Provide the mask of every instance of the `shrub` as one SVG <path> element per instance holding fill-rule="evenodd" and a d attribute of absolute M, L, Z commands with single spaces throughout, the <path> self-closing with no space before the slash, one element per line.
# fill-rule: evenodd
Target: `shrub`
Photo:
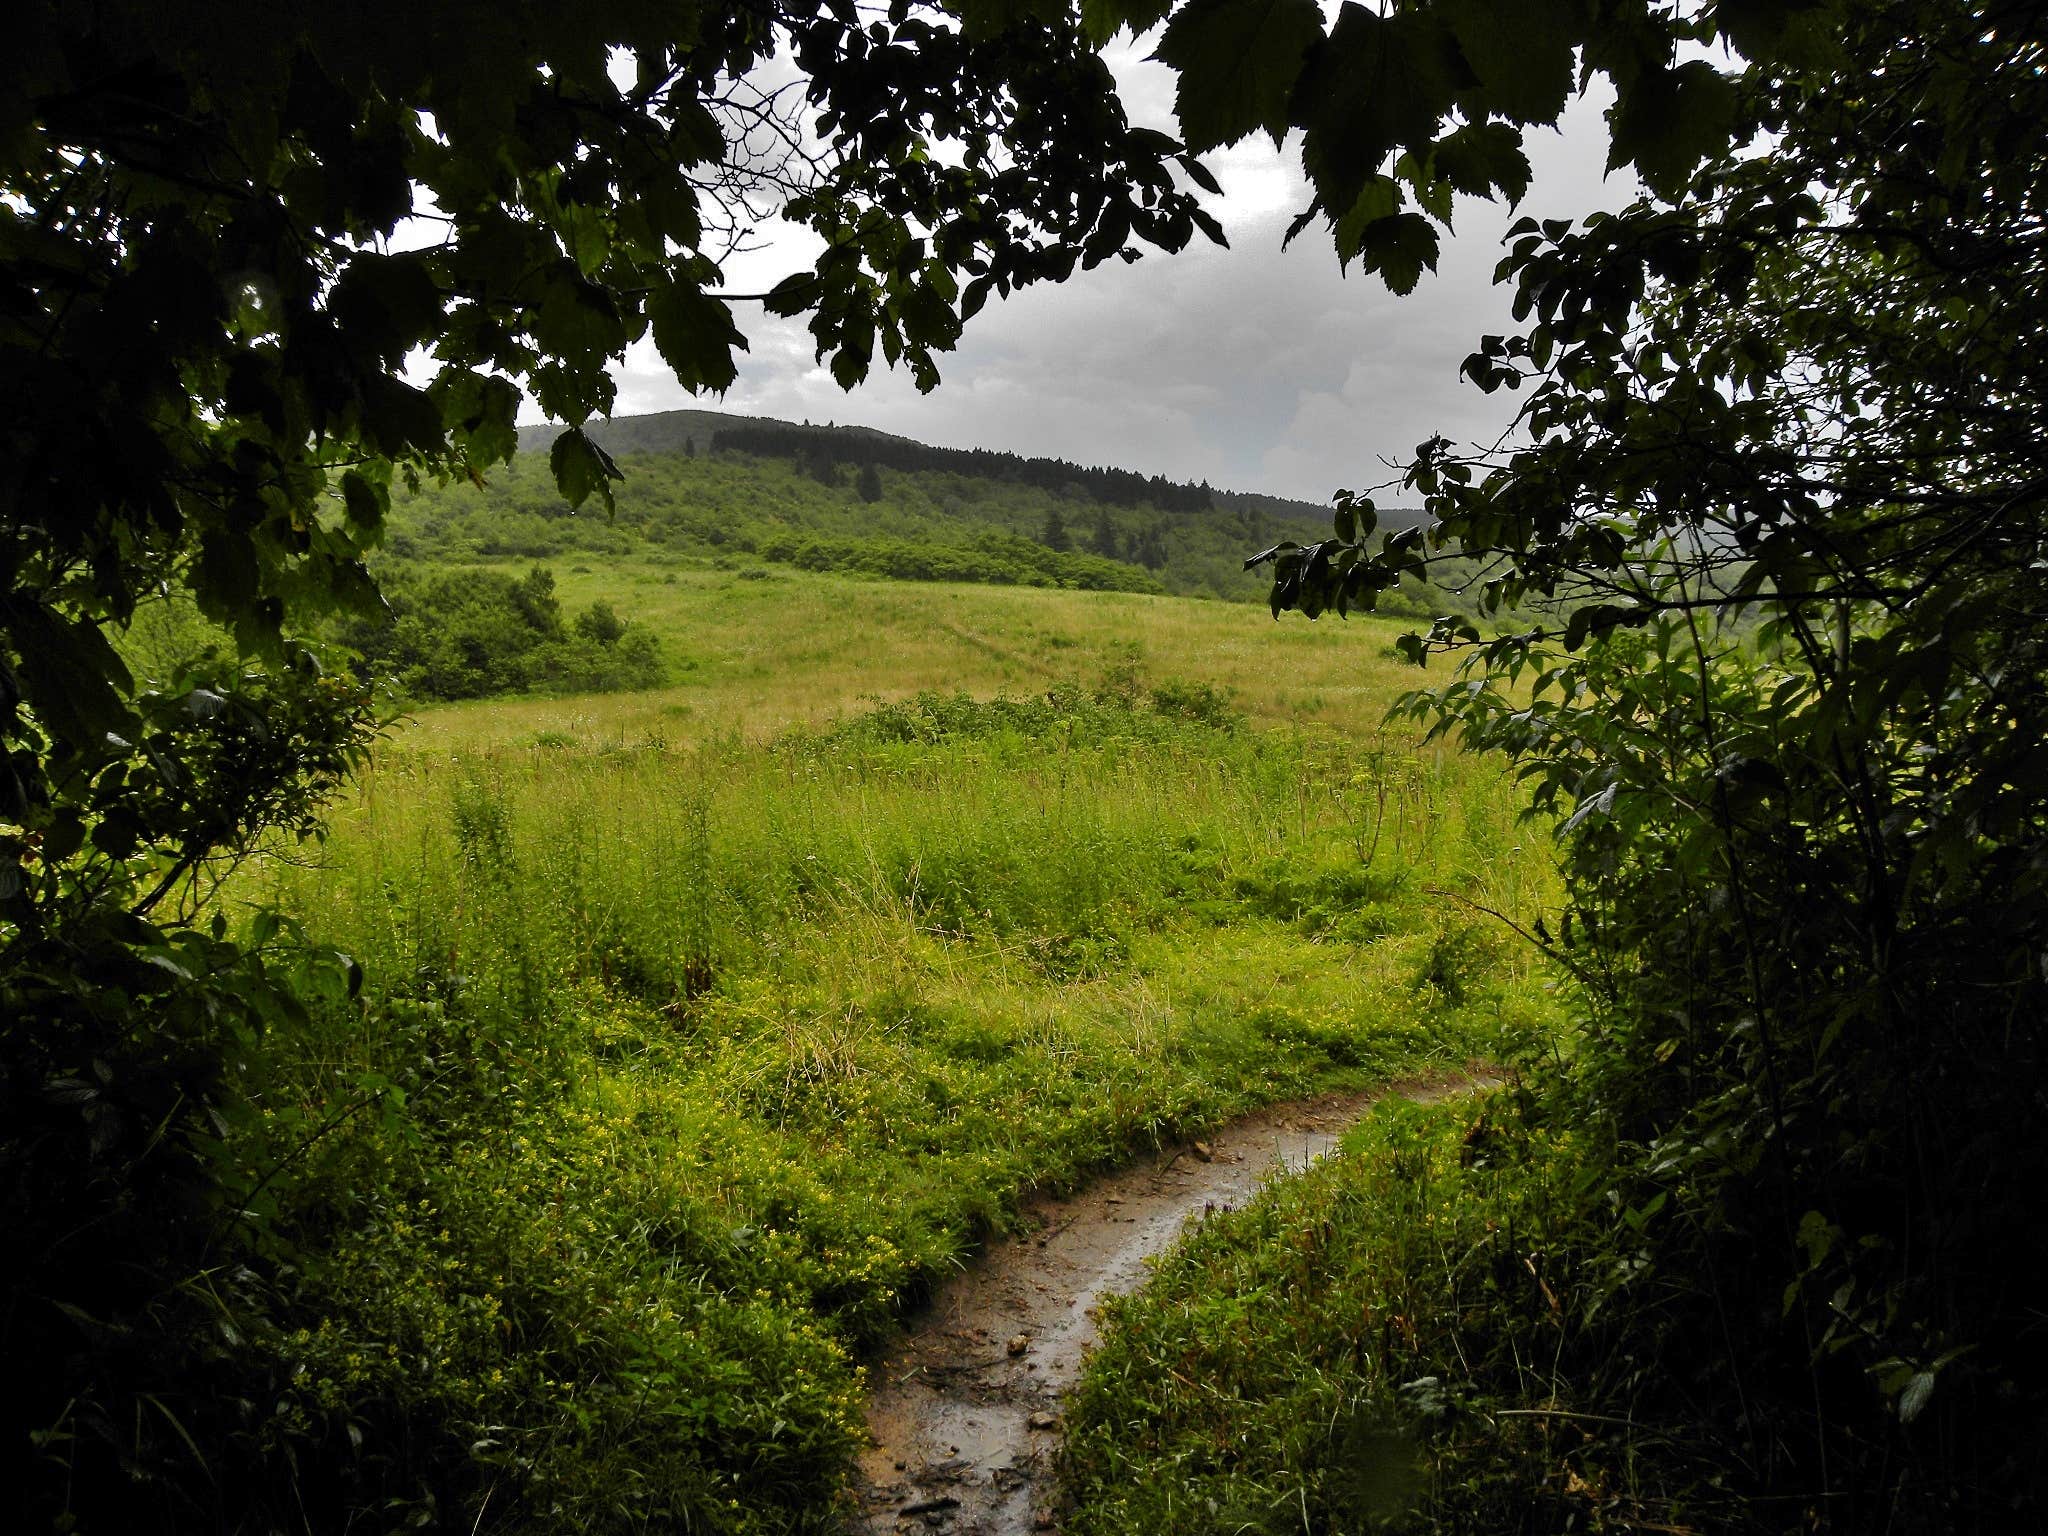
<path fill-rule="evenodd" d="M 598 692 L 657 686 L 664 676 L 656 636 L 626 622 L 602 599 L 564 626 L 551 571 L 537 565 L 519 580 L 492 572 L 460 572 L 411 579 L 398 572 L 385 582 L 389 612 L 386 622 L 355 621 L 343 636 L 361 656 L 364 669 L 394 678 L 408 695 L 419 700 L 456 700 L 523 691 Z"/>

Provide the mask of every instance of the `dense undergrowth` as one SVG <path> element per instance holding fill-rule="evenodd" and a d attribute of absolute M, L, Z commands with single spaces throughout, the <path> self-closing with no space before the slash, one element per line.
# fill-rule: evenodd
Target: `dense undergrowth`
<path fill-rule="evenodd" d="M 2038 752 L 2038 733 L 2010 728 L 1958 686 L 1903 699 L 1919 737 L 1875 736 L 1849 781 L 1834 743 L 1834 700 L 1799 673 L 1776 625 L 1700 665 L 1690 627 L 1669 623 L 1606 638 L 1572 662 L 1548 656 L 1532 697 L 1496 682 L 1458 684 L 1447 723 L 1521 761 L 1537 810 L 1565 811 L 1565 922 L 1536 931 L 1574 975 L 1571 1028 L 1522 1051 L 1513 1088 L 1475 1104 L 1382 1114 L 1341 1159 L 1201 1232 L 1146 1295 L 1115 1308 L 1073 1415 L 1068 1480 L 1079 1532 L 1403 1528 L 1480 1532 L 1565 1530 L 1998 1532 L 2037 1528 L 2044 1503 L 2040 1225 L 2029 1216 L 2041 1185 L 2037 865 L 1986 832 L 2039 844 L 2038 798 L 2020 793 L 2012 755 Z M 2001 667 L 2039 669 L 2039 645 L 2029 636 L 1997 647 Z M 1899 637 L 1855 637 L 1868 665 Z"/>
<path fill-rule="evenodd" d="M 1309 528 L 1224 510 L 1171 516 L 1152 508 L 1086 508 L 1042 488 L 943 470 L 881 471 L 878 500 L 864 501 L 852 480 L 826 484 L 787 460 L 707 453 L 628 453 L 614 516 L 573 513 L 555 489 L 542 455 L 524 454 L 495 473 L 483 493 L 469 486 L 425 490 L 394 505 L 389 553 L 405 560 L 564 559 L 575 553 L 767 562 L 901 579 L 1153 591 L 1254 600 L 1263 588 L 1241 569 L 1245 542 L 1269 531 L 1303 537 Z M 1049 515 L 1057 511 L 1074 520 L 1074 548 L 1059 552 L 1039 540 Z M 1109 523 L 1108 555 L 1090 543 L 1096 512 Z M 1127 558 L 1136 541 L 1151 551 L 1151 566 Z"/>
<path fill-rule="evenodd" d="M 1710 1323 L 1688 1304 L 1713 1278 L 1687 1274 L 1667 1226 L 1700 1215 L 1616 1178 L 1615 1147 L 1522 1079 L 1505 1089 L 1427 1107 L 1390 1101 L 1307 1176 L 1274 1184 L 1251 1207 L 1214 1216 L 1169 1257 L 1144 1293 L 1108 1304 L 1104 1339 L 1071 1406 L 1064 1472 L 1075 1534 L 1401 1530 L 1480 1532 L 1787 1530 L 1811 1522 L 1812 1508 L 1766 1497 L 1745 1443 L 1751 1437 L 1707 1377 L 1724 1372 Z"/>
<path fill-rule="evenodd" d="M 277 859 L 230 894 L 273 899 L 312 939 L 340 946 L 369 979 L 359 997 L 336 985 L 250 1059 L 213 1156 L 249 1240 L 179 1302 L 203 1330 L 175 1379 L 147 1382 L 154 1409 L 137 1423 L 68 1427 L 121 1440 L 133 1484 L 62 1490 L 78 1513 L 175 1525 L 433 1526 L 469 1530 L 819 1529 L 859 1439 L 859 1359 L 912 1300 L 1011 1215 L 1020 1196 L 1274 1096 L 1484 1055 L 1547 1008 L 1539 976 L 1431 890 L 1498 902 L 1541 872 L 1511 854 L 1513 786 L 1461 759 L 1408 758 L 1375 779 L 1334 736 L 1244 729 L 1216 689 L 1125 677 L 1022 699 L 925 696 L 751 748 L 382 752 L 312 865 Z"/>
<path fill-rule="evenodd" d="M 1141 566 L 1084 552 L 1057 551 L 1018 535 L 986 530 L 961 543 L 923 541 L 861 534 L 821 535 L 792 532 L 771 532 L 755 540 L 753 550 L 762 560 L 819 572 L 835 572 L 897 580 L 960 582 L 1154 593 L 1168 589 Z"/>
<path fill-rule="evenodd" d="M 1214 1215 L 1168 1258 L 1144 1293 L 1107 1304 L 1104 1340 L 1071 1404 L 1064 1469 L 1076 1535 L 1363 1530 L 1411 1523 L 1446 1530 L 1690 1529 L 1638 1485 L 1638 1467 L 1600 1436 L 1609 1382 L 1574 1374 L 1593 1353 L 1588 1334 L 1611 1344 L 1596 1304 L 1565 1279 L 1603 1235 L 1580 1225 L 1569 1192 L 1583 1165 L 1568 1133 L 1506 1135 L 1500 1109 L 1483 1098 L 1424 1106 L 1389 1101 L 1331 1157 L 1301 1177 L 1277 1183 L 1248 1208 Z M 1661 1436 L 1666 1426 L 1641 1423 L 1637 1438 Z M 1640 1213 L 1616 1213 L 1625 1234 Z"/>

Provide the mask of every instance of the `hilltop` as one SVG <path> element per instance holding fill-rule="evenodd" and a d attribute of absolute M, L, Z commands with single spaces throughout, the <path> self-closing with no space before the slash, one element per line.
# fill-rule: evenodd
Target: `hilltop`
<path fill-rule="evenodd" d="M 857 466 L 869 463 L 908 470 L 943 469 L 987 479 L 1031 484 L 1121 506 L 1148 506 L 1172 512 L 1257 511 L 1268 517 L 1310 523 L 1318 536 L 1326 530 L 1329 512 L 1324 504 L 1254 492 L 1229 491 L 1110 466 L 1085 466 L 1066 460 L 981 448 L 945 448 L 865 426 L 792 422 L 776 418 L 688 409 L 609 419 L 588 428 L 589 435 L 614 456 L 731 452 Z M 521 451 L 537 451 L 549 447 L 564 428 L 553 423 L 520 428 Z M 1420 514 L 1396 510 L 1387 525 L 1410 526 Z"/>

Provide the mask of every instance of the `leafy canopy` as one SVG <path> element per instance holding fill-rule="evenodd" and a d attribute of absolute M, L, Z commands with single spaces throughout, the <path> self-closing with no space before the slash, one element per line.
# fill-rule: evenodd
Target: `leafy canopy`
<path fill-rule="evenodd" d="M 300 637 L 324 610 L 375 610 L 367 566 L 396 484 L 479 481 L 514 452 L 521 396 L 570 426 L 552 445 L 552 477 L 570 503 L 609 502 L 618 468 L 581 428 L 614 403 L 608 365 L 645 336 L 689 388 L 725 389 L 745 341 L 719 263 L 777 212 L 822 237 L 816 263 L 759 298 L 778 314 L 809 313 L 820 356 L 850 386 L 881 356 L 928 388 L 964 320 L 992 294 L 1216 229 L 1180 183 L 1181 146 L 1126 122 L 1107 70 L 1063 6 L 958 14 L 906 0 L 877 11 L 840 0 L 477 6 L 25 1 L 9 10 L 0 66 L 0 1211 L 18 1259 L 0 1272 L 0 1348 L 21 1384 L 0 1416 L 0 1477 L 26 1501 L 102 1500 L 109 1525 L 135 1524 L 163 1458 L 225 1443 L 224 1402 L 179 1397 L 212 1330 L 194 1275 L 271 1273 L 224 1263 L 261 1248 L 247 1201 L 269 1178 L 238 1163 L 236 1064 L 313 999 L 354 985 L 353 961 L 315 956 L 271 918 L 239 934 L 214 899 L 224 870 L 279 837 L 317 837 L 321 804 L 362 760 L 374 730 L 373 700 Z M 116 642 L 147 605 L 190 614 L 225 638 L 135 675 Z"/>

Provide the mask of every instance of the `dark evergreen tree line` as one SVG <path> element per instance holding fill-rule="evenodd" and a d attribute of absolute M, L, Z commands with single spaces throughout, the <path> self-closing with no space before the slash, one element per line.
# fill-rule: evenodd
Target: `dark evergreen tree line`
<path fill-rule="evenodd" d="M 1023 456 L 994 450 L 941 448 L 899 438 L 823 429 L 766 425 L 718 431 L 713 441 L 713 450 L 793 460 L 815 474 L 844 464 L 873 465 L 907 471 L 938 470 L 1029 485 L 1056 492 L 1078 486 L 1092 501 L 1123 507 L 1150 505 L 1167 512 L 1200 512 L 1212 509 L 1215 495 L 1207 484 L 1191 484 L 1114 468 L 1085 467 L 1059 459 Z"/>

